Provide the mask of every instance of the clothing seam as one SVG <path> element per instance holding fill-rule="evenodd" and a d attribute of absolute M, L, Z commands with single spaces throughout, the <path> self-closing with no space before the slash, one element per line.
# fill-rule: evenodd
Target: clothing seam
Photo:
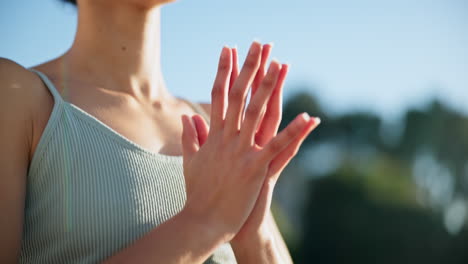
<path fill-rule="evenodd" d="M 55 88 L 46 75 L 34 69 L 29 69 L 33 72 L 38 76 L 51 94 L 53 98 L 54 102 L 52 109 L 38 142 L 35 150 L 30 161 L 27 176 L 28 174 L 28 178 L 36 172 L 37 168 L 41 163 L 45 155 L 44 153 L 45 149 L 48 145 L 50 143 L 50 139 L 56 128 L 59 120 L 63 111 L 63 102 L 58 94 L 54 94 L 57 92 Z"/>

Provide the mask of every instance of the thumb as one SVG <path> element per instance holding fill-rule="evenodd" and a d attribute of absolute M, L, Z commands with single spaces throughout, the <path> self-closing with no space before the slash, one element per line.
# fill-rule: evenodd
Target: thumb
<path fill-rule="evenodd" d="M 183 130 L 181 138 L 183 154 L 183 159 L 185 160 L 189 160 L 192 158 L 193 154 L 197 152 L 199 149 L 199 145 L 197 131 L 195 125 L 192 121 L 187 115 L 183 114 L 181 117 L 181 119 L 183 126 Z"/>

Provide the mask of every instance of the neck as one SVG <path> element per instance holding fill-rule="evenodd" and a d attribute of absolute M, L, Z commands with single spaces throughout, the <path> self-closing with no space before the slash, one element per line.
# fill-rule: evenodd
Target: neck
<path fill-rule="evenodd" d="M 64 57 L 73 73 L 96 86 L 112 90 L 116 90 L 130 94 L 136 98 L 154 101 L 159 101 L 168 98 L 173 98 L 166 89 L 163 81 L 160 58 L 160 7 L 146 8 L 126 4 L 114 3 L 110 4 L 105 1 L 81 1 L 79 7 L 78 26 L 75 40 L 71 48 Z"/>

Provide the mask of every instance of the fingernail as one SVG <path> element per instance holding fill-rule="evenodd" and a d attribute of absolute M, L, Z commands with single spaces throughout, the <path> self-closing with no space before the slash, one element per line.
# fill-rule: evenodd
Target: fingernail
<path fill-rule="evenodd" d="M 272 43 L 267 43 L 269 44 L 264 44 L 262 47 L 265 53 L 266 49 L 267 50 L 271 51 L 273 48 L 273 47 Z"/>
<path fill-rule="evenodd" d="M 301 118 L 306 122 L 308 122 L 310 119 L 310 117 L 307 112 L 305 112 L 301 114 Z"/>
<path fill-rule="evenodd" d="M 254 43 L 252 43 L 249 53 L 249 55 L 256 55 L 259 51 L 258 45 L 257 45 Z M 258 41 L 257 43 L 259 44 Z"/>
<path fill-rule="evenodd" d="M 289 72 L 290 64 L 282 64 L 281 67 L 282 65 L 281 69 L 282 71 L 286 71 L 287 74 Z"/>
<path fill-rule="evenodd" d="M 230 52 L 230 50 L 228 46 L 227 45 L 223 46 L 223 48 L 221 54 L 221 59 L 224 59 L 228 56 L 228 52 Z"/>
<path fill-rule="evenodd" d="M 270 64 L 270 65 L 274 62 L 280 65 L 281 65 L 281 64 L 277 58 L 272 58 Z"/>
<path fill-rule="evenodd" d="M 318 125 L 321 123 L 321 119 L 319 117 L 315 117 L 314 120 L 317 126 Z"/>
<path fill-rule="evenodd" d="M 268 68 L 267 73 L 268 74 L 275 74 L 276 70 L 277 72 L 278 67 L 274 67 L 275 64 L 273 62 L 271 63 L 270 64 Z"/>

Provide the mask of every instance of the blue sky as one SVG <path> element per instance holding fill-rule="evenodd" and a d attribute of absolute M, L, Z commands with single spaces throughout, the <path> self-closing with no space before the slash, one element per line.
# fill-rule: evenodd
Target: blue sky
<path fill-rule="evenodd" d="M 462 0 L 353 0 L 330 0 L 326 1 L 308 0 L 240 0 L 234 1 L 204 0 L 180 0 L 163 8 L 162 34 L 163 70 L 168 88 L 175 94 L 197 101 L 209 101 L 220 49 L 225 44 L 238 46 L 242 60 L 251 41 L 256 38 L 264 42 L 274 42 L 273 56 L 284 62 L 291 63 L 291 70 L 286 83 L 284 94 L 285 99 L 300 87 L 308 87 L 311 93 L 315 94 L 329 111 L 340 113 L 353 110 L 373 111 L 387 118 L 395 118 L 410 106 L 422 107 L 430 99 L 437 96 L 455 108 L 468 113 L 468 1 Z M 49 60 L 66 51 L 73 40 L 76 24 L 76 11 L 58 0 L 16 0 L 0 2 L 0 56 L 14 60 L 27 67 Z"/>

